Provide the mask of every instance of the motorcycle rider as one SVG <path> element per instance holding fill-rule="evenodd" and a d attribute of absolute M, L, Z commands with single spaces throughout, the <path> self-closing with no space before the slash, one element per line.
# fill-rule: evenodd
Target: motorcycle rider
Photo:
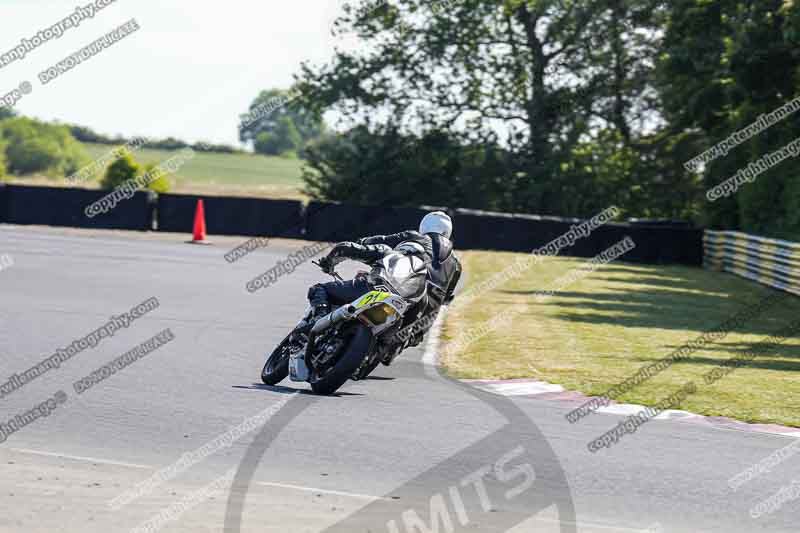
<path fill-rule="evenodd" d="M 416 319 L 438 310 L 440 306 L 450 302 L 461 274 L 462 266 L 453 252 L 451 219 L 445 212 L 438 211 L 425 214 L 417 231 L 410 230 L 388 235 L 380 235 L 363 238 L 356 242 L 343 242 L 336 245 L 326 257 L 322 258 L 319 262 L 324 271 L 330 273 L 337 264 L 348 258 L 369 264 L 394 251 L 419 257 L 427 266 L 427 297 L 414 312 L 407 316 L 406 326 Z M 312 322 L 330 312 L 330 302 L 341 304 L 352 301 L 374 288 L 365 276 L 358 276 L 352 280 L 316 284 L 309 289 L 308 298 L 313 309 Z M 408 343 L 413 346 L 419 343 L 427 328 L 421 328 Z"/>

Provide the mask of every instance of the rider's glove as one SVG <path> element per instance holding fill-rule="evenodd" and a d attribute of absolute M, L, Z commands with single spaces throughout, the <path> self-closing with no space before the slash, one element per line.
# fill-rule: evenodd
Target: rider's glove
<path fill-rule="evenodd" d="M 329 256 L 326 256 L 319 259 L 319 265 L 322 271 L 327 274 L 331 274 L 335 265 Z"/>

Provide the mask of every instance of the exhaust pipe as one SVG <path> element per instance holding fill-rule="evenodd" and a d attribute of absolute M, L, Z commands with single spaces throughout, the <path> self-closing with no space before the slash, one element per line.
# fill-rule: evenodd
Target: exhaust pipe
<path fill-rule="evenodd" d="M 353 305 L 347 305 L 339 308 L 316 321 L 309 334 L 305 357 L 306 365 L 311 369 L 311 357 L 315 348 L 315 341 L 317 336 L 328 329 L 340 323 L 353 317 L 356 309 Z"/>

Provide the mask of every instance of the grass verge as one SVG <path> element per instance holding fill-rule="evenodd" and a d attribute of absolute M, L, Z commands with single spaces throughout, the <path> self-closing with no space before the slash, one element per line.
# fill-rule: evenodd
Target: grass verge
<path fill-rule="evenodd" d="M 461 306 L 456 298 L 443 328 L 443 364 L 453 377 L 498 379 L 536 378 L 592 395 L 600 395 L 644 366 L 660 359 L 706 331 L 712 330 L 744 308 L 764 298 L 773 289 L 727 274 L 680 266 L 646 266 L 615 262 L 603 267 L 546 298 L 535 300 L 533 292 L 550 288 L 557 279 L 585 263 L 585 259 L 549 257 L 521 275 Z M 717 342 L 710 343 L 616 400 L 653 406 L 691 380 L 697 384 L 698 392 L 686 399 L 681 408 L 700 414 L 730 417 L 751 422 L 768 422 L 800 427 L 800 338 L 789 338 L 782 345 L 763 353 L 711 386 L 705 384 L 702 376 L 727 360 L 754 347 L 765 338 L 800 318 L 800 298 L 790 296 Z M 468 251 L 462 255 L 468 286 L 477 284 L 511 264 L 519 254 Z M 520 312 L 510 323 L 502 323 L 470 344 L 458 342 L 463 332 L 472 331 L 508 308 Z"/>

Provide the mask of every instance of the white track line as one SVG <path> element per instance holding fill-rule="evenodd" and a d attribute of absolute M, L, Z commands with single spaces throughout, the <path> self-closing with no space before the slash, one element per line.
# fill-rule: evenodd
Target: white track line
<path fill-rule="evenodd" d="M 308 492 L 314 492 L 361 499 L 376 500 L 382 500 L 391 501 L 391 499 L 382 497 L 353 493 L 309 487 L 287 484 L 271 482 L 256 482 L 257 485 L 276 487 Z"/>
<path fill-rule="evenodd" d="M 77 456 L 65 454 L 18 448 L 9 448 L 9 450 L 20 453 L 44 456 L 68 459 L 76 461 L 87 462 L 110 465 L 141 469 L 155 470 L 155 467 L 146 465 L 136 464 L 116 461 L 82 456 Z"/>
<path fill-rule="evenodd" d="M 442 325 L 447 311 L 447 306 L 442 306 L 436 319 L 430 329 L 428 338 L 423 355 L 422 361 L 425 372 L 429 377 L 436 378 L 440 377 L 436 368 L 438 357 L 438 351 L 440 344 L 440 337 Z"/>

